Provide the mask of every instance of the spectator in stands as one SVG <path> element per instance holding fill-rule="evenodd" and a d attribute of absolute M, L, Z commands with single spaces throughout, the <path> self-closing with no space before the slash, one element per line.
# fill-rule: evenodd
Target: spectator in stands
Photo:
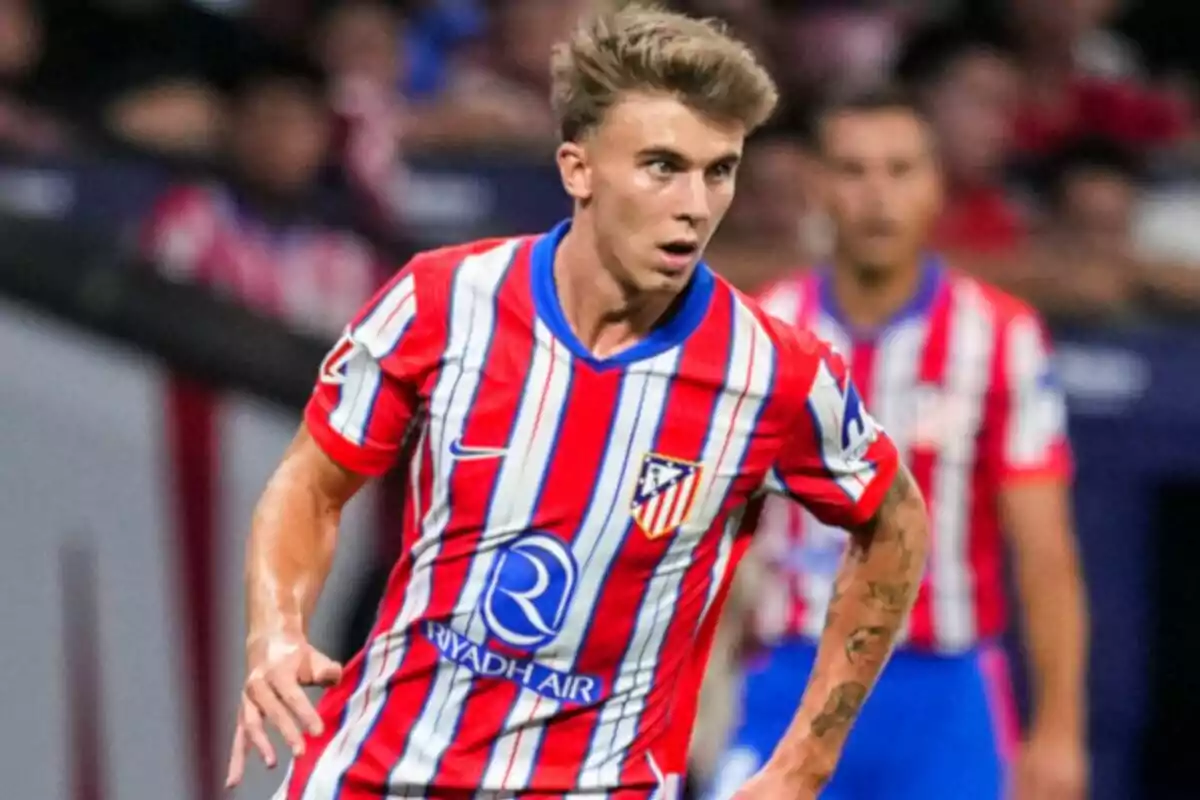
<path fill-rule="evenodd" d="M 1046 155 L 1080 136 L 1098 133 L 1130 146 L 1157 148 L 1177 144 L 1191 132 L 1191 109 L 1179 93 L 1160 90 L 1136 81 L 1133 77 L 1111 78 L 1080 66 L 1081 46 L 1112 11 L 1108 0 L 1077 0 L 1073 2 L 1048 2 L 1044 0 L 1010 0 L 1009 8 L 1020 51 L 1024 75 L 1023 102 L 1015 121 L 1016 144 L 1022 152 L 1033 155 Z"/>
<path fill-rule="evenodd" d="M 780 71 L 779 76 L 785 95 L 796 101 L 820 103 L 830 93 L 849 91 L 876 83 L 885 78 L 900 42 L 902 16 L 882 0 L 821 0 L 817 2 L 777 2 L 775 8 L 777 30 L 773 45 Z"/>
<path fill-rule="evenodd" d="M 447 85 L 447 101 L 469 109 L 479 122 L 470 127 L 471 143 L 484 146 L 523 146 L 548 147 L 557 141 L 554 118 L 549 105 L 549 76 L 546 66 L 552 46 L 565 36 L 589 0 L 509 0 L 493 4 L 487 32 L 482 42 L 456 68 Z"/>
<path fill-rule="evenodd" d="M 228 152 L 232 177 L 229 184 L 209 182 L 176 186 L 158 201 L 144 229 L 144 252 L 169 276 L 208 285 L 268 314 L 279 316 L 299 328 L 334 335 L 378 283 L 377 261 L 366 243 L 354 234 L 322 223 L 318 178 L 327 154 L 331 122 L 322 83 L 315 74 L 292 68 L 270 68 L 249 77 L 233 100 Z"/>
<path fill-rule="evenodd" d="M 996 43 L 961 27 L 941 25 L 923 29 L 910 39 L 896 66 L 898 77 L 915 91 L 936 130 L 947 183 L 947 208 L 934 236 L 938 247 L 969 268 L 982 258 L 1011 253 L 1023 240 L 1027 229 L 1022 211 L 1006 193 L 1004 170 L 1011 147 L 1012 116 L 1017 102 L 1018 77 L 1010 54 Z"/>
<path fill-rule="evenodd" d="M 1028 256 L 1012 267 L 1010 274 L 1021 292 L 1051 315 L 1113 319 L 1149 310 L 1191 312 L 1200 309 L 1200 270 L 1181 264 L 1171 264 L 1145 258 L 1134 246 L 1133 223 L 1139 188 L 1140 166 L 1137 158 L 1125 147 L 1108 139 L 1089 137 L 1076 141 L 1055 154 L 1045 165 L 1045 194 L 1047 212 Z"/>
<path fill-rule="evenodd" d="M 68 149 L 73 139 L 65 123 L 44 106 L 39 73 L 42 64 L 45 33 L 38 9 L 28 0 L 0 0 L 0 147 L 20 153 L 59 153 Z"/>
<path fill-rule="evenodd" d="M 174 75 L 156 75 L 154 80 L 129 86 L 127 91 L 118 91 L 103 110 L 104 129 L 120 141 L 157 154 L 174 156 L 210 157 L 220 146 L 226 121 L 224 104 L 218 92 L 204 80 L 196 76 L 184 74 Z"/>

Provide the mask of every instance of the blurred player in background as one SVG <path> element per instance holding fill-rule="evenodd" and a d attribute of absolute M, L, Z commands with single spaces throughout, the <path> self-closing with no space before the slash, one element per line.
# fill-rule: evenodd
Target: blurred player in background
<path fill-rule="evenodd" d="M 729 205 L 744 138 L 773 111 L 776 88 L 746 47 L 707 22 L 634 7 L 592 17 L 554 55 L 553 72 L 563 140 L 556 157 L 575 215 L 545 236 L 486 241 L 418 255 L 366 306 L 324 362 L 302 429 L 259 502 L 248 549 L 248 663 L 228 780 L 237 784 L 251 748 L 275 764 L 266 722 L 280 731 L 295 756 L 278 798 L 316 800 L 386 797 L 577 797 L 678 798 L 703 667 L 724 594 L 747 540 L 739 523 L 746 502 L 766 491 L 785 493 L 827 524 L 848 527 L 853 542 L 837 578 L 842 595 L 793 727 L 771 759 L 738 792 L 746 800 L 810 800 L 823 786 L 915 596 L 928 536 L 924 503 L 890 441 L 867 414 L 839 358 L 816 339 L 772 318 L 717 279 L 699 257 Z M 368 645 L 345 669 L 311 647 L 305 632 L 335 549 L 340 510 L 361 486 L 408 457 L 410 505 L 403 546 Z M 314 710 L 300 686 L 322 682 L 334 685 Z"/>
<path fill-rule="evenodd" d="M 836 229 L 832 264 L 775 286 L 763 301 L 770 312 L 813 331 L 846 357 L 856 384 L 894 440 L 929 503 L 932 531 L 930 562 L 901 644 L 849 741 L 841 769 L 823 798 L 984 800 L 1001 797 L 1010 748 L 1017 747 L 1014 710 L 999 640 L 1005 628 L 1003 530 L 1013 551 L 1035 688 L 1033 722 L 1012 776 L 1017 797 L 1027 800 L 1077 800 L 1084 797 L 1087 773 L 1084 708 L 1086 612 L 1069 511 L 1070 464 L 1063 399 L 1050 371 L 1045 334 L 1035 313 L 1021 302 L 949 269 L 927 246 L 929 231 L 939 215 L 942 191 L 934 139 L 922 112 L 901 94 L 883 90 L 830 106 L 817 120 L 816 145 L 824 201 Z M 816 657 L 816 642 L 841 596 L 834 575 L 847 542 L 844 536 L 793 504 L 772 498 L 763 510 L 757 545 L 773 579 L 755 607 L 758 634 L 772 647 L 748 666 L 741 705 L 741 721 L 720 769 L 714 794 L 725 798 L 777 743 Z M 846 656 L 855 661 L 879 632 L 863 626 L 846 645 Z"/>

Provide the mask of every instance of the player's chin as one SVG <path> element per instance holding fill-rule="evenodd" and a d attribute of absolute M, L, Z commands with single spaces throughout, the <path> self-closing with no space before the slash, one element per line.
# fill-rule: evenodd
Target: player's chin
<path fill-rule="evenodd" d="M 645 275 L 640 282 L 642 290 L 648 293 L 658 294 L 677 293 L 683 290 L 687 285 L 694 270 L 678 271 L 653 270 Z"/>
<path fill-rule="evenodd" d="M 882 274 L 887 274 L 907 261 L 907 251 L 904 247 L 893 246 L 889 243 L 880 242 L 873 246 L 860 247 L 856 260 L 860 266 L 873 273 Z"/>
<path fill-rule="evenodd" d="M 655 260 L 644 273 L 642 282 L 643 288 L 649 291 L 677 291 L 685 287 L 693 275 L 697 265 L 698 258 L 683 258 L 663 257 Z"/>

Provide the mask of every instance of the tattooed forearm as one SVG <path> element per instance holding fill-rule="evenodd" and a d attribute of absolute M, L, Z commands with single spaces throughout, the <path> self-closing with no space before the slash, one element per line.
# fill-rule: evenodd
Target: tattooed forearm
<path fill-rule="evenodd" d="M 818 737 L 824 737 L 830 732 L 848 724 L 857 716 L 868 692 L 867 688 L 863 683 L 848 682 L 839 685 L 833 689 L 822 710 L 814 719 L 811 726 L 814 734 Z"/>
<path fill-rule="evenodd" d="M 818 658 L 795 723 L 780 748 L 780 757 L 803 761 L 834 760 L 890 653 L 895 640 L 904 624 L 919 587 L 928 543 L 928 524 L 921 494 L 905 469 L 901 468 L 884 501 L 870 522 L 851 532 L 851 544 L 835 579 Z"/>

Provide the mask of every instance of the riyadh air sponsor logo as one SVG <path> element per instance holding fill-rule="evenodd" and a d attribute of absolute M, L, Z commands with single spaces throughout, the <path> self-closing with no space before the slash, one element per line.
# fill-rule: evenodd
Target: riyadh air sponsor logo
<path fill-rule="evenodd" d="M 423 632 L 446 659 L 482 677 L 497 678 L 514 682 L 546 698 L 569 704 L 592 704 L 606 695 L 604 681 L 600 677 L 556 670 L 517 652 L 530 653 L 552 642 L 561 632 L 577 584 L 578 567 L 568 547 L 555 537 L 539 532 L 531 532 L 511 542 L 499 552 L 488 575 L 479 610 L 489 635 L 488 640 L 481 643 L 439 621 L 425 621 Z"/>

